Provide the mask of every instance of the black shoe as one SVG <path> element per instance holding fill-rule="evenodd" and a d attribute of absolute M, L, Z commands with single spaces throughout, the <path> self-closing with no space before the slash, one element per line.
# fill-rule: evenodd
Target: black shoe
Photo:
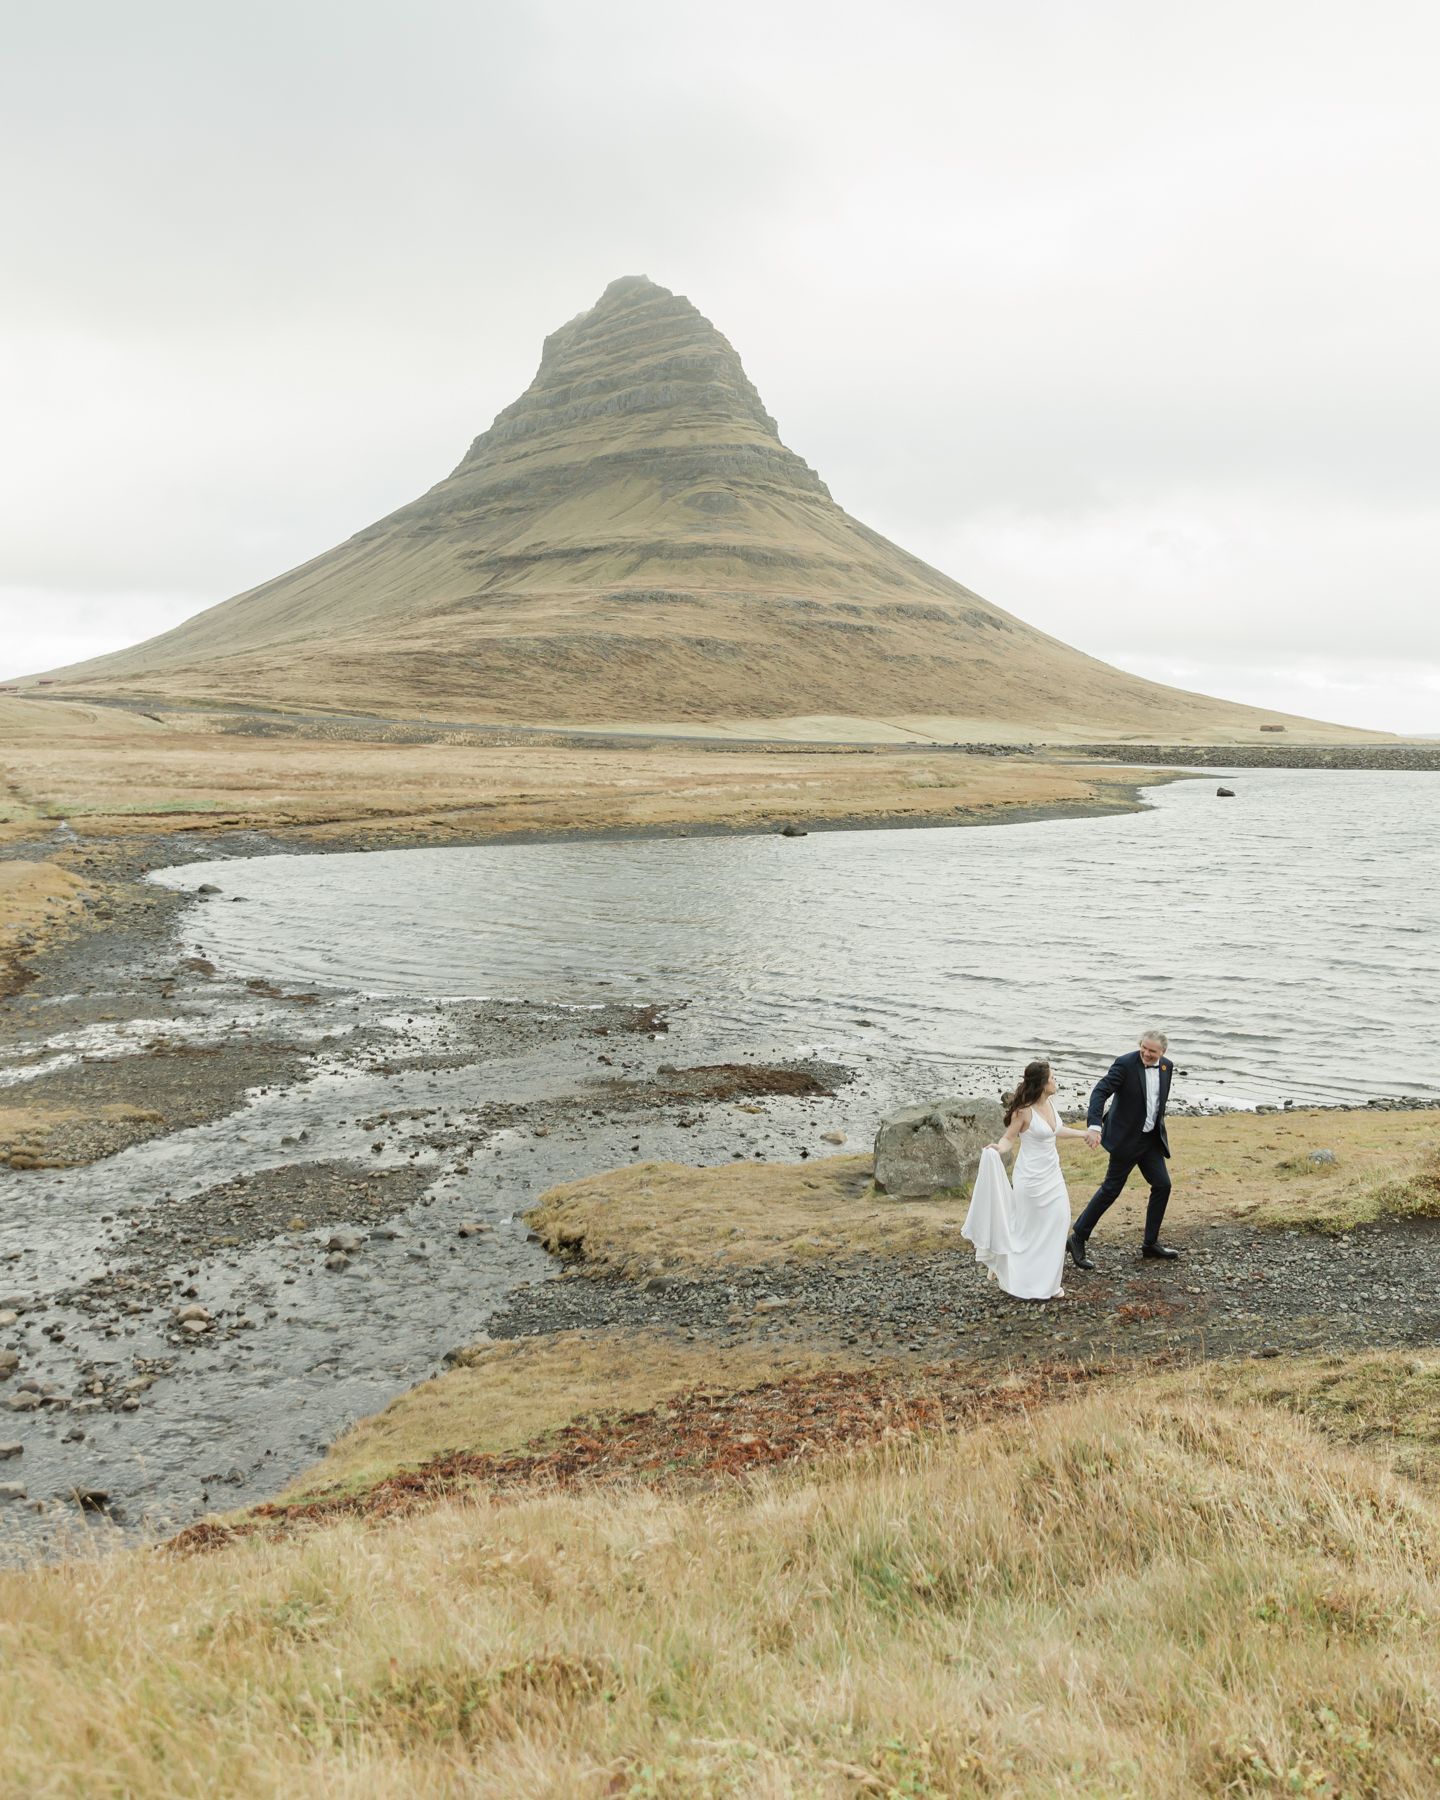
<path fill-rule="evenodd" d="M 1142 1247 L 1142 1259 L 1179 1260 L 1181 1252 L 1158 1243 L 1145 1243 Z"/>
<path fill-rule="evenodd" d="M 1085 1270 L 1092 1270 L 1097 1266 L 1088 1254 L 1087 1240 L 1077 1238 L 1072 1232 L 1067 1239 L 1067 1249 L 1073 1261 L 1078 1268 Z"/>

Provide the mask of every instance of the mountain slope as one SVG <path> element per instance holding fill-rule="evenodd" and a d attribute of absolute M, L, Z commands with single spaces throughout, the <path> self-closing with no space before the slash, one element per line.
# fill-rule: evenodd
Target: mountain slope
<path fill-rule="evenodd" d="M 535 381 L 473 444 L 457 468 L 426 494 L 317 558 L 138 646 L 55 672 L 67 692 L 438 715 L 479 722 L 620 723 L 773 720 L 802 715 L 927 718 L 933 723 L 1000 722 L 1052 736 L 1248 737 L 1277 716 L 1159 686 L 1115 670 L 1026 625 L 849 517 L 806 463 L 786 448 L 731 345 L 688 301 L 638 276 L 613 282 L 596 305 L 547 338 Z M 1365 736 L 1286 719 L 1305 736 Z"/>

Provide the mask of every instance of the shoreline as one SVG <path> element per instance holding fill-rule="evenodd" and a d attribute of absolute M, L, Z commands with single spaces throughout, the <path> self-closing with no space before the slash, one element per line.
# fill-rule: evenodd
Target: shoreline
<path fill-rule="evenodd" d="M 14 956 L 24 984 L 3 1003 L 11 1084 L 0 1097 L 30 1120 L 0 1171 L 0 1310 L 17 1314 L 0 1338 L 21 1359 L 14 1379 L 0 1384 L 6 1431 L 25 1446 L 6 1474 L 21 1475 L 39 1512 L 0 1508 L 1 1540 L 49 1555 L 72 1490 L 102 1491 L 119 1542 L 267 1497 L 314 1462 L 340 1431 L 436 1373 L 448 1352 L 487 1338 L 596 1328 L 609 1305 L 626 1332 L 661 1329 L 694 1344 L 715 1328 L 716 1294 L 563 1281 L 523 1216 L 545 1188 L 649 1158 L 713 1168 L 742 1153 L 794 1164 L 826 1156 L 826 1132 L 866 1143 L 876 1115 L 899 1103 L 882 1074 L 809 1062 L 802 1071 L 747 1061 L 745 1078 L 787 1075 L 760 1094 L 769 1135 L 758 1149 L 730 1078 L 706 1065 L 679 1006 L 658 1002 L 564 1015 L 543 1004 L 415 1001 L 232 977 L 183 952 L 181 927 L 198 903 L 141 879 L 158 865 L 402 847 L 368 829 L 344 839 L 163 832 L 105 841 L 61 836 L 5 847 L 0 863 L 41 857 L 89 884 L 76 910 Z M 1133 783 L 1117 805 L 1077 802 L 930 818 L 812 820 L 806 830 L 863 830 L 1028 822 L 1146 810 Z M 775 834 L 776 825 L 710 823 L 476 834 L 473 844 Z M 935 1272 L 900 1260 L 865 1275 L 840 1311 L 876 1302 L 878 1279 L 907 1332 L 934 1285 Z M 992 1369 L 1024 1350 L 1028 1331 L 981 1331 L 992 1302 L 980 1294 L 965 1345 Z M 1426 1111 L 1434 1101 L 1398 1096 L 1325 1111 Z M 1429 1257 L 1429 1226 L 1410 1222 L 1417 1282 Z M 184 1303 L 206 1310 L 204 1328 L 187 1339 L 174 1311 Z M 22 1379 L 55 1389 L 11 1417 Z M 819 1307 L 812 1335 L 824 1356 L 833 1333 Z M 459 847 L 453 830 L 403 847 Z M 31 1076 L 58 1048 L 71 1060 Z M 948 1257 L 946 1281 L 974 1273 Z M 1256 1232 L 1234 1225 L 1236 1255 Z M 1240 1328 L 1236 1354 L 1262 1326 Z"/>

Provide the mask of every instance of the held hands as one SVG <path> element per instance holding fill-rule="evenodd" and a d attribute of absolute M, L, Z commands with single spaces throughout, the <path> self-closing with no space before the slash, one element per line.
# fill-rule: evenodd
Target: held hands
<path fill-rule="evenodd" d="M 1091 1126 L 1086 1129 L 1084 1135 L 1087 1146 L 1093 1149 L 1099 1147 L 1101 1143 L 1101 1130 L 1097 1127 Z"/>

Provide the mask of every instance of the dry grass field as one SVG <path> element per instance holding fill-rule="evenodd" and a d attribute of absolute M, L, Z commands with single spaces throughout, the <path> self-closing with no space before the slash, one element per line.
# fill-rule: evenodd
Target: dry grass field
<path fill-rule="evenodd" d="M 90 1800 L 169 1800 L 179 1796 L 430 1797 L 856 1800 L 861 1796 L 1378 1796 L 1419 1800 L 1440 1786 L 1440 1510 L 1370 1456 L 1333 1441 L 1308 1412 L 1252 1394 L 1206 1393 L 1204 1378 L 1163 1376 L 1100 1388 L 975 1430 L 908 1440 L 703 1495 L 655 1491 L 482 1496 L 383 1524 L 352 1519 L 185 1556 L 161 1549 L 0 1575 L 0 1794 Z"/>
<path fill-rule="evenodd" d="M 483 735 L 455 733 L 433 743 L 375 737 L 251 735 L 226 715 L 170 714 L 153 718 L 124 709 L 0 698 L 5 791 L 0 798 L 0 842 L 30 838 L 65 818 L 82 837 L 240 827 L 339 839 L 360 829 L 373 841 L 522 832 L 720 825 L 748 829 L 807 819 L 849 817 L 897 821 L 986 814 L 1004 808 L 1126 804 L 1133 783 L 1168 776 L 1138 769 L 1085 769 L 1037 761 L 968 757 L 931 750 L 711 750 L 657 740 L 650 748 L 615 749 L 485 743 Z"/>
<path fill-rule="evenodd" d="M 969 1203 L 962 1194 L 920 1201 L 895 1199 L 874 1189 L 869 1155 L 845 1155 L 796 1164 L 735 1163 L 704 1169 L 649 1161 L 562 1184 L 543 1193 L 525 1216 L 550 1251 L 602 1271 L 642 1279 L 665 1268 L 750 1266 L 845 1255 L 906 1256 L 954 1246 Z M 1316 1112 L 1297 1109 L 1279 1115 L 1240 1114 L 1170 1120 L 1173 1193 L 1166 1224 L 1173 1232 L 1223 1219 L 1340 1232 L 1382 1215 L 1440 1215 L 1440 1112 Z M 1105 1171 L 1105 1153 L 1065 1144 L 1062 1158 L 1073 1200 L 1087 1199 Z M 1120 1235 L 1143 1219 L 1147 1191 L 1134 1180 L 1106 1219 L 1105 1235 Z M 1311 1152 L 1331 1153 L 1334 1163 L 1311 1163 Z"/>

